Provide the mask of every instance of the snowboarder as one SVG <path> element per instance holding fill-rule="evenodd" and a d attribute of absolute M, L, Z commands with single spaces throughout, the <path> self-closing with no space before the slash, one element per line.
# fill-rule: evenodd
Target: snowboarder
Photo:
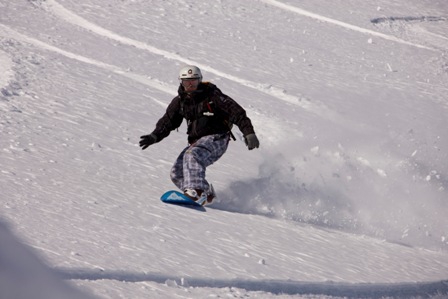
<path fill-rule="evenodd" d="M 180 126 L 184 118 L 187 122 L 188 146 L 180 153 L 171 170 L 170 175 L 174 184 L 190 198 L 201 203 L 211 202 L 215 196 L 211 187 L 205 178 L 206 168 L 215 162 L 226 152 L 230 138 L 234 138 L 231 131 L 232 124 L 236 124 L 243 134 L 245 142 L 249 150 L 259 147 L 259 141 L 254 131 L 251 121 L 247 116 L 245 110 L 234 100 L 221 92 L 217 86 L 209 82 L 202 82 L 202 74 L 198 67 L 190 65 L 182 68 L 179 73 L 180 85 L 178 89 L 178 94 L 170 103 L 165 113 L 158 121 L 154 130 L 151 134 L 141 136 L 140 145 L 143 150 L 155 143 L 159 142 Z"/>

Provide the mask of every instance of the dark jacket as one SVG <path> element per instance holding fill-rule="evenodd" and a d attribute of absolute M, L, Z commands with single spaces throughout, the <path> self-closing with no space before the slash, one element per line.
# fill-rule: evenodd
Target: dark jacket
<path fill-rule="evenodd" d="M 201 82 L 196 91 L 192 93 L 186 93 L 182 85 L 179 86 L 178 95 L 171 102 L 162 118 L 157 122 L 155 130 L 151 132 L 157 136 L 157 141 L 160 141 L 169 135 L 172 130 L 174 130 L 180 126 L 184 118 L 187 120 L 188 129 L 187 131 L 189 144 L 192 144 L 201 137 L 213 134 L 222 134 L 230 132 L 232 124 L 237 125 L 244 136 L 255 132 L 254 131 L 251 121 L 247 116 L 246 112 L 240 105 L 231 98 L 223 93 L 214 84 L 206 82 Z"/>

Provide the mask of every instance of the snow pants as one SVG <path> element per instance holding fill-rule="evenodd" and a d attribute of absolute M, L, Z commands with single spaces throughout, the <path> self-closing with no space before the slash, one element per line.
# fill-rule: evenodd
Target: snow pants
<path fill-rule="evenodd" d="M 180 154 L 176 160 L 171 170 L 170 176 L 172 181 L 179 189 L 183 191 L 187 189 L 197 189 L 205 191 L 209 190 L 209 184 L 205 178 L 206 172 L 206 168 L 215 162 L 226 152 L 229 141 L 229 134 L 216 134 L 202 137 L 194 143 L 185 148 Z"/>

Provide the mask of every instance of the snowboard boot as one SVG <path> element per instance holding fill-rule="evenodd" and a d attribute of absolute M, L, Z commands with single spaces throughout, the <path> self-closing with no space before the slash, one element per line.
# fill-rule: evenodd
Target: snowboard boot
<path fill-rule="evenodd" d="M 213 200 L 215 196 L 214 192 L 204 192 L 203 190 L 197 189 L 187 189 L 184 191 L 184 195 L 201 205 L 210 204 Z M 213 190 L 212 187 L 211 190 Z"/>

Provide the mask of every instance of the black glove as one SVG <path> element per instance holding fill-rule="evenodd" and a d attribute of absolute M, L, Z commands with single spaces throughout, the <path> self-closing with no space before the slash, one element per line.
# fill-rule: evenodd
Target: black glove
<path fill-rule="evenodd" d="M 249 150 L 251 150 L 255 148 L 258 148 L 260 144 L 258 139 L 255 134 L 256 133 L 253 133 L 246 135 L 244 138 L 246 144 Z"/>
<path fill-rule="evenodd" d="M 144 150 L 151 145 L 157 142 L 157 137 L 156 135 L 152 133 L 153 134 L 145 135 L 140 137 L 141 139 L 139 143 L 140 147 L 142 147 L 142 150 Z"/>

